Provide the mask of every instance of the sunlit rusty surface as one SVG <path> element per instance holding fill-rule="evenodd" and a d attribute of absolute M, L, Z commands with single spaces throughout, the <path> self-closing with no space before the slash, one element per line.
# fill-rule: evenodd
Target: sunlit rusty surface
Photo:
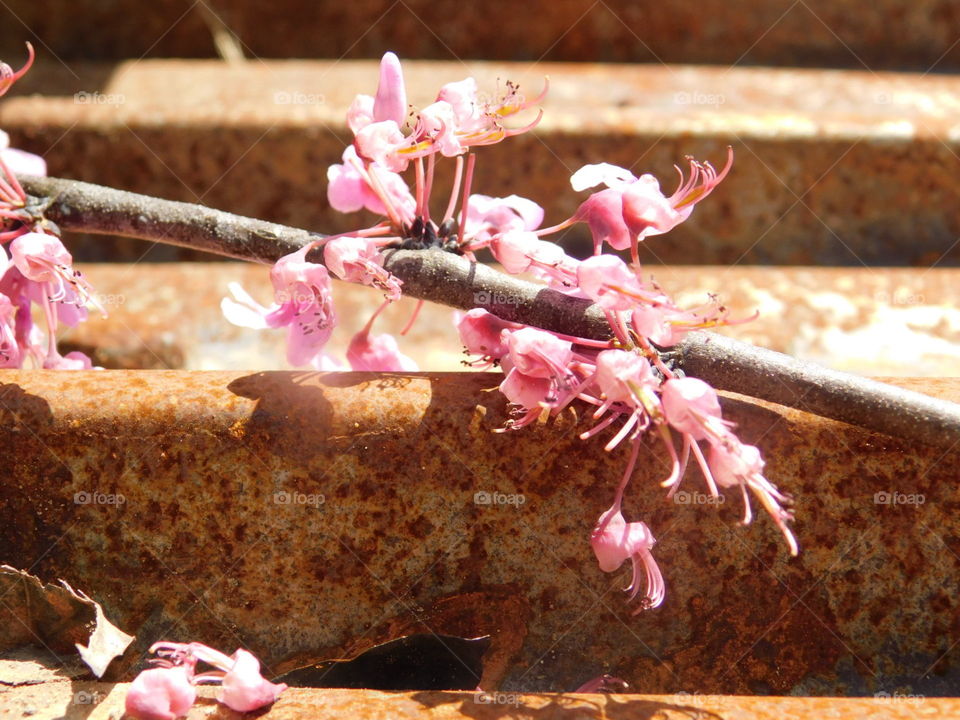
<path fill-rule="evenodd" d="M 503 60 L 656 63 L 696 62 L 723 65 L 802 65 L 824 67 L 880 68 L 955 71 L 960 67 L 960 55 L 950 31 L 957 23 L 957 8 L 950 0 L 927 0 L 920 4 L 902 0 L 876 0 L 867 15 L 854 0 L 806 0 L 801 4 L 761 1 L 738 6 L 734 14 L 725 0 L 702 0 L 693 6 L 681 0 L 666 0 L 650 5 L 623 0 L 607 0 L 599 4 L 555 3 L 547 14 L 535 3 L 510 5 L 509 22 L 504 22 L 501 5 L 477 6 L 452 0 L 407 0 L 401 5 L 387 5 L 371 0 L 334 4 L 287 0 L 266 4 L 246 0 L 211 5 L 241 44 L 246 55 L 261 64 L 264 58 L 376 58 L 388 47 L 404 57 L 433 58 L 469 63 L 471 58 L 498 58 Z M 155 57 L 217 57 L 202 11 L 170 0 L 157 0 L 148 16 L 138 17 L 136 0 L 74 0 L 68 14 L 50 14 L 29 0 L 7 0 L 5 5 L 12 18 L 0 27 L 0 56 L 9 61 L 22 55 L 26 29 L 72 67 L 77 60 Z"/>
<path fill-rule="evenodd" d="M 659 693 L 956 695 L 957 687 L 958 598 L 957 453 L 930 451 L 780 408 L 729 398 L 725 409 L 744 439 L 765 451 L 769 478 L 797 497 L 797 532 L 803 552 L 794 560 L 765 516 L 743 529 L 739 501 L 707 505 L 699 479 L 688 477 L 678 503 L 667 503 L 658 484 L 668 470 L 658 445 L 645 452 L 627 497 L 627 517 L 646 520 L 655 534 L 669 592 L 664 607 L 632 617 L 621 590 L 626 576 L 599 572 L 587 541 L 592 524 L 609 503 L 626 458 L 575 437 L 587 424 L 565 414 L 557 422 L 508 435 L 492 433 L 505 418 L 493 375 L 323 375 L 314 373 L 4 372 L 0 376 L 0 557 L 47 580 L 61 577 L 99 601 L 116 625 L 138 635 L 139 649 L 158 639 L 199 640 L 229 651 L 242 644 L 259 654 L 274 672 L 298 656 L 340 658 L 400 634 L 420 632 L 493 637 L 482 687 L 510 691 L 570 690 L 606 671 L 624 679 L 637 691 Z M 960 380 L 923 380 L 903 383 L 945 398 L 960 399 Z M 129 652 L 113 673 L 125 678 L 140 655 Z"/>
<path fill-rule="evenodd" d="M 944 75 L 728 67 L 422 61 L 405 63 L 410 102 L 421 107 L 433 101 L 441 84 L 474 75 L 487 98 L 514 80 L 525 98 L 535 98 L 549 74 L 552 88 L 543 105 L 545 116 L 536 131 L 480 152 L 473 186 L 476 192 L 500 197 L 516 192 L 545 205 L 547 226 L 569 218 L 586 196 L 570 189 L 569 176 L 585 163 L 607 162 L 656 175 L 667 192 L 676 185 L 676 165 L 689 155 L 721 165 L 731 144 L 737 157 L 731 174 L 690 219 L 667 236 L 651 241 L 643 257 L 671 263 L 837 265 L 958 265 L 960 224 L 954 211 L 960 79 Z M 373 92 L 378 78 L 376 61 L 260 61 L 235 65 L 215 61 L 139 60 L 111 65 L 72 64 L 69 68 L 41 54 L 41 61 L 3 101 L 0 122 L 17 147 L 46 155 L 50 173 L 213 207 L 324 232 L 342 232 L 373 224 L 374 218 L 333 212 L 325 198 L 327 166 L 339 162 L 350 135 L 344 123 L 347 109 L 356 92 Z M 151 248 L 98 238 L 88 240 L 78 257 L 102 260 L 196 259 L 197 253 L 160 245 Z M 446 203 L 453 163 L 438 163 L 435 207 Z M 585 250 L 589 233 L 582 224 L 564 233 L 564 243 Z"/>
<path fill-rule="evenodd" d="M 649 265 L 644 269 L 686 308 L 702 304 L 708 292 L 717 292 L 734 320 L 758 315 L 755 320 L 719 330 L 734 337 L 830 367 L 864 375 L 960 376 L 960 270 L 956 269 L 700 267 Z M 223 317 L 219 306 L 230 282 L 239 282 L 260 302 L 269 304 L 273 292 L 267 268 L 236 263 L 153 265 L 145 263 L 135 267 L 88 263 L 81 268 L 97 289 L 97 297 L 109 313 L 107 319 L 92 311 L 89 321 L 61 332 L 62 350 L 81 349 L 92 356 L 96 364 L 115 368 L 286 369 L 284 330 L 258 331 L 232 326 Z M 401 348 L 425 370 L 452 371 L 461 369 L 465 359 L 450 309 L 427 304 L 408 335 L 398 338 Z M 370 288 L 338 282 L 333 287 L 339 324 L 326 350 L 343 363 L 347 345 L 382 301 L 382 294 Z M 399 333 L 411 317 L 416 302 L 407 298 L 385 309 L 373 331 Z"/>
<path fill-rule="evenodd" d="M 434 692 L 387 693 L 367 690 L 290 689 L 271 707 L 255 716 L 267 720 L 380 720 L 384 718 L 420 718 L 424 720 L 500 720 L 505 717 L 526 720 L 726 720 L 780 720 L 805 718 L 820 720 L 915 720 L 919 717 L 951 718 L 960 715 L 960 699 L 907 696 L 872 698 L 754 697 L 686 694 L 656 695 L 541 694 Z M 84 682 L 47 683 L 0 690 L 0 716 L 41 720 L 107 720 L 121 716 L 127 685 Z M 204 688 L 187 718 L 193 720 L 204 718 L 231 720 L 249 716 L 230 711 L 214 701 L 212 688 Z"/>

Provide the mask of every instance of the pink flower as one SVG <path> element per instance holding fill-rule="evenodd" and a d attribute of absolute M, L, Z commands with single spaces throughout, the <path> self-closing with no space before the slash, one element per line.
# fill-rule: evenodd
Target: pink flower
<path fill-rule="evenodd" d="M 382 267 L 383 257 L 376 242 L 372 239 L 347 236 L 329 241 L 324 247 L 324 261 L 328 269 L 341 279 L 346 281 L 373 286 L 384 291 L 387 298 L 393 301 L 399 300 L 401 296 L 401 282 Z"/>
<path fill-rule="evenodd" d="M 377 122 L 389 120 L 395 122 L 398 126 L 403 124 L 407 113 L 407 104 L 404 81 L 401 67 L 398 57 L 392 52 L 388 52 L 383 55 L 380 65 L 380 76 L 378 88 L 373 107 L 373 119 Z"/>
<path fill-rule="evenodd" d="M 346 355 L 351 367 L 354 371 L 387 372 L 415 372 L 419 369 L 414 361 L 400 352 L 395 339 L 389 334 L 371 336 L 371 330 L 374 322 L 378 316 L 390 302 L 386 301 L 372 315 L 362 330 L 353 337 L 348 347 Z"/>
<path fill-rule="evenodd" d="M 767 511 L 786 539 L 792 556 L 796 556 L 798 552 L 797 541 L 786 523 L 793 520 L 793 514 L 784 508 L 781 503 L 790 503 L 790 498 L 781 492 L 762 475 L 764 464 L 759 450 L 754 446 L 741 444 L 732 434 L 725 436 L 721 441 L 711 445 L 708 462 L 714 478 L 718 486 L 726 488 L 740 487 L 744 504 L 744 515 L 743 524 L 749 524 L 753 518 L 747 490 L 753 493 Z"/>
<path fill-rule="evenodd" d="M 213 648 L 196 642 L 187 644 L 181 643 L 160 642 L 151 646 L 151 652 L 156 652 L 160 658 L 154 662 L 176 669 L 185 666 L 190 669 L 189 678 L 192 684 L 205 683 L 221 683 L 221 688 L 216 699 L 237 712 L 248 712 L 262 708 L 276 701 L 277 697 L 288 687 L 284 684 L 274 684 L 263 678 L 260 672 L 260 664 L 256 657 L 246 650 L 238 649 L 231 657 Z M 191 670 L 199 659 L 217 668 L 217 670 L 194 675 Z M 141 676 L 153 671 L 145 671 Z"/>
<path fill-rule="evenodd" d="M 81 353 L 71 353 L 65 358 L 60 356 L 56 347 L 56 333 L 58 322 L 74 325 L 87 317 L 86 303 L 96 303 L 91 294 L 92 288 L 79 272 L 73 269 L 71 256 L 58 238 L 47 233 L 30 232 L 14 237 L 9 246 L 12 267 L 8 267 L 0 282 L 0 291 L 12 299 L 23 313 L 17 315 L 17 336 L 21 349 L 28 348 L 44 368 L 81 369 L 90 367 L 88 358 Z M 29 317 L 29 301 L 37 303 L 44 311 L 47 334 L 47 346 L 45 351 L 33 339 L 33 324 Z"/>
<path fill-rule="evenodd" d="M 35 58 L 34 50 L 31 44 L 27 41 L 26 45 L 28 50 L 28 59 L 22 68 L 18 71 L 13 71 L 11 67 L 5 63 L 0 62 L 0 96 L 4 95 L 16 81 L 22 77 L 31 67 Z"/>
<path fill-rule="evenodd" d="M 528 411 L 537 411 L 543 404 L 548 402 L 552 394 L 553 384 L 549 378 L 530 376 L 505 363 L 505 368 L 506 375 L 499 388 L 508 401 Z M 539 412 L 533 412 L 531 419 L 539 414 Z"/>
<path fill-rule="evenodd" d="M 634 613 L 657 607 L 662 603 L 665 595 L 665 586 L 660 570 L 650 551 L 656 542 L 646 523 L 640 522 L 625 522 L 618 503 L 601 515 L 591 535 L 590 543 L 598 561 L 600 569 L 604 572 L 613 572 L 619 568 L 627 558 L 631 559 L 633 567 L 632 581 L 626 590 L 629 594 L 628 601 L 636 598 L 640 591 L 641 574 L 646 576 L 646 588 L 644 598 L 640 606 Z"/>
<path fill-rule="evenodd" d="M 10 299 L 0 292 L 0 368 L 21 368 L 21 351 L 16 337 L 15 324 L 16 311 Z"/>
<path fill-rule="evenodd" d="M 624 250 L 631 246 L 632 236 L 623 219 L 622 204 L 622 191 L 615 189 L 607 189 L 593 194 L 580 205 L 573 217 L 576 221 L 588 223 L 594 242 L 594 253 L 599 254 L 604 243 L 617 250 Z"/>
<path fill-rule="evenodd" d="M 93 369 L 92 362 L 88 356 L 79 351 L 70 351 L 65 357 L 56 352 L 46 358 L 43 364 L 44 369 L 73 370 L 82 370 Z M 103 369 L 99 367 L 95 369 Z"/>
<path fill-rule="evenodd" d="M 218 694 L 218 700 L 237 712 L 250 712 L 274 703 L 282 692 L 287 689 L 287 684 L 275 684 L 263 678 L 260 672 L 260 664 L 256 657 L 246 650 L 238 649 L 233 656 L 233 663 L 223 676 L 221 682 L 222 689 Z"/>
<path fill-rule="evenodd" d="M 355 136 L 362 129 L 374 121 L 374 97 L 363 94 L 357 94 L 351 104 L 347 113 L 347 125 Z"/>
<path fill-rule="evenodd" d="M 356 153 L 355 149 L 352 145 L 347 147 L 342 156 L 343 164 L 334 164 L 329 167 L 327 173 L 328 180 L 327 197 L 332 207 L 340 212 L 354 212 L 364 208 L 378 214 L 396 216 L 400 221 L 413 219 L 416 202 L 403 178 L 398 174 L 385 169 L 374 163 L 369 163 L 365 166 Z"/>
<path fill-rule="evenodd" d="M 195 661 L 185 664 L 154 668 L 143 671 L 132 682 L 125 699 L 125 710 L 127 715 L 138 720 L 173 720 L 187 715 L 196 698 L 196 689 L 193 683 L 193 665 Z"/>
<path fill-rule="evenodd" d="M 628 267 L 621 259 L 613 255 L 595 255 L 580 262 L 577 268 L 577 285 L 583 293 L 607 311 L 627 311 L 643 303 L 659 304 L 670 302 L 663 294 L 646 288 L 635 272 Z"/>
<path fill-rule="evenodd" d="M 568 256 L 560 246 L 553 242 L 540 240 L 535 233 L 521 230 L 511 230 L 501 234 L 494 236 L 489 246 L 496 260 L 502 264 L 505 271 L 513 275 L 529 271 L 537 277 L 546 280 L 551 287 L 562 290 L 575 288 L 578 261 Z"/>
<path fill-rule="evenodd" d="M 221 308 L 227 320 L 236 325 L 258 329 L 267 328 L 289 327 L 287 343 L 287 358 L 291 365 L 307 365 L 321 351 L 333 332 L 336 322 L 333 306 L 329 275 L 326 268 L 322 265 L 306 261 L 306 254 L 310 249 L 310 245 L 278 260 L 270 272 L 275 294 L 275 304 L 269 308 L 259 305 L 236 283 L 230 283 L 229 288 L 234 298 L 223 298 Z"/>
<path fill-rule="evenodd" d="M 510 352 L 510 359 L 513 367 L 526 376 L 544 378 L 564 377 L 569 374 L 568 365 L 573 359 L 571 343 L 561 339 L 546 331 L 530 327 L 526 327 L 508 333 L 507 342 Z"/>
<path fill-rule="evenodd" d="M 596 381 L 606 399 L 612 403 L 621 403 L 630 407 L 644 408 L 644 400 L 641 395 L 645 388 L 648 393 L 658 390 L 660 385 L 647 359 L 637 353 L 616 349 L 599 352 L 596 362 Z"/>
<path fill-rule="evenodd" d="M 691 377 L 669 379 L 661 388 L 661 399 L 664 415 L 672 427 L 696 440 L 700 440 L 725 431 L 725 425 L 722 420 L 722 412 L 716 391 L 704 381 Z"/>
<path fill-rule="evenodd" d="M 371 335 L 368 328 L 355 335 L 348 347 L 347 354 L 347 359 L 352 370 L 357 371 L 382 372 L 415 372 L 419 370 L 417 364 L 410 358 L 400 352 L 395 338 L 389 334 Z"/>
<path fill-rule="evenodd" d="M 10 244 L 10 251 L 13 263 L 27 279 L 41 283 L 49 283 L 61 292 L 64 284 L 73 278 L 72 257 L 57 237 L 45 233 L 31 232 L 14 239 Z"/>
<path fill-rule="evenodd" d="M 5 132 L 0 131 L 0 158 L 10 172 L 16 175 L 31 175 L 46 176 L 47 172 L 46 161 L 41 156 L 8 147 L 9 139 Z"/>
<path fill-rule="evenodd" d="M 484 195 L 474 194 L 469 197 L 467 216 L 463 236 L 477 243 L 488 243 L 494 235 L 514 231 L 531 231 L 539 227 L 543 220 L 544 209 L 530 200 L 514 195 L 503 198 L 495 198 Z"/>
<path fill-rule="evenodd" d="M 418 116 L 417 125 L 413 135 L 417 142 L 427 142 L 444 157 L 452 157 L 466 152 L 467 148 L 461 144 L 457 132 L 457 126 L 456 117 L 452 106 L 444 101 L 438 101 L 420 110 Z"/>
<path fill-rule="evenodd" d="M 456 119 L 458 129 L 465 132 L 471 132 L 483 128 L 483 122 L 479 103 L 477 99 L 477 86 L 476 81 L 472 76 L 461 81 L 448 83 L 442 87 L 437 96 L 437 100 L 447 102 L 453 109 Z"/>
<path fill-rule="evenodd" d="M 606 242 L 615 249 L 622 250 L 647 237 L 668 232 L 689 217 L 696 203 L 707 197 L 725 177 L 732 165 L 733 155 L 729 147 L 727 164 L 719 173 L 708 163 L 702 163 L 689 158 L 691 176 L 685 180 L 679 168 L 680 183 L 676 191 L 668 197 L 663 194 L 656 178 L 648 173 L 637 178 L 627 170 L 607 163 L 585 166 L 571 176 L 571 183 L 575 190 L 583 190 L 603 183 L 609 188 L 592 195 L 578 209 L 572 219 L 589 223 L 594 240 L 595 253 L 599 254 L 602 243 Z"/>
<path fill-rule="evenodd" d="M 354 143 L 358 156 L 367 161 L 376 163 L 386 169 L 393 172 L 401 172 L 407 169 L 409 162 L 409 157 L 403 155 L 398 151 L 407 146 L 406 140 L 401 132 L 397 123 L 391 119 L 372 123 L 364 127 L 357 133 Z"/>
<path fill-rule="evenodd" d="M 503 320 L 484 309 L 477 308 L 469 311 L 462 317 L 458 324 L 458 328 L 461 340 L 470 354 L 480 355 L 489 361 L 498 361 L 509 352 L 509 347 L 503 334 L 503 330 L 519 330 L 523 325 Z"/>

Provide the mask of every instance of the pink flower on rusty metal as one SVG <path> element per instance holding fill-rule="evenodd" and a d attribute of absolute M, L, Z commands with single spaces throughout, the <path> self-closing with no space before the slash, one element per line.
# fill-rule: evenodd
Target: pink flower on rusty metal
<path fill-rule="evenodd" d="M 157 659 L 150 661 L 162 667 L 145 671 L 136 678 L 126 699 L 127 712 L 140 720 L 172 720 L 186 714 L 196 697 L 194 685 L 202 683 L 219 683 L 221 687 L 217 700 L 238 712 L 250 712 L 272 704 L 288 686 L 267 681 L 260 673 L 260 664 L 254 654 L 239 648 L 232 657 L 198 642 L 188 643 L 158 642 L 149 649 L 158 655 Z M 194 675 L 195 666 L 199 660 L 218 669 Z M 146 714 L 157 708 L 168 714 Z"/>
<path fill-rule="evenodd" d="M 183 653 L 174 660 L 161 659 L 150 661 L 161 666 L 142 671 L 132 682 L 125 699 L 125 710 L 127 715 L 138 720 L 171 720 L 186 716 L 196 699 L 196 689 L 194 683 L 194 670 L 197 658 L 187 653 Z"/>
<path fill-rule="evenodd" d="M 657 607 L 662 603 L 665 595 L 665 587 L 661 572 L 651 552 L 656 541 L 647 525 L 642 522 L 626 523 L 618 503 L 601 515 L 591 535 L 590 542 L 602 571 L 612 572 L 620 568 L 625 560 L 630 559 L 633 566 L 632 580 L 626 590 L 629 594 L 628 600 L 634 600 L 640 593 L 641 581 L 645 581 L 645 592 L 640 606 L 634 613 Z"/>

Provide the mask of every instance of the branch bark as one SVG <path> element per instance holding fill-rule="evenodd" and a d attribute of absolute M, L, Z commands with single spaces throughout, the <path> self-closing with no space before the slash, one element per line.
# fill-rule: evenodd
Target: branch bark
<path fill-rule="evenodd" d="M 684 373 L 701 378 L 715 387 L 790 406 L 902 439 L 950 450 L 960 446 L 960 405 L 802 361 L 714 333 L 694 332 L 671 351 Z M 170 201 L 71 180 L 21 176 L 19 180 L 35 203 L 46 206 L 43 215 L 64 230 L 125 236 L 207 251 L 216 255 L 269 264 L 323 235 L 182 202 Z M 480 306 L 506 319 L 580 337 L 604 339 L 611 335 L 603 314 L 592 304 L 510 276 L 455 255 L 439 251 L 387 250 L 385 267 L 403 282 L 404 294 L 465 310 Z M 309 259 L 320 262 L 323 254 L 319 251 Z"/>

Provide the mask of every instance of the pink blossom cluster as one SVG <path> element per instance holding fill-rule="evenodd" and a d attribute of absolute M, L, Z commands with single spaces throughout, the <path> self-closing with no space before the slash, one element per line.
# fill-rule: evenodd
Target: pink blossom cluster
<path fill-rule="evenodd" d="M 738 488 L 744 502 L 744 523 L 752 521 L 751 496 L 763 506 L 785 537 L 792 555 L 798 546 L 788 526 L 790 498 L 765 479 L 759 449 L 741 442 L 723 417 L 716 392 L 704 382 L 677 374 L 660 355 L 691 331 L 731 323 L 727 310 L 712 297 L 699 307 L 681 308 L 655 283 L 642 278 L 638 247 L 646 238 L 667 232 L 689 218 L 695 206 L 715 189 L 732 167 L 732 149 L 722 170 L 690 158 L 675 191 L 666 195 L 655 177 L 605 163 L 585 165 L 570 177 L 574 191 L 593 190 L 569 219 L 543 229 L 544 210 L 534 202 L 518 196 L 496 197 L 470 193 L 477 148 L 534 128 L 543 113 L 513 129 L 504 120 L 531 107 L 544 97 L 527 102 L 511 83 L 505 96 L 492 103 L 481 100 L 473 78 L 443 85 L 432 104 L 417 111 L 407 106 L 403 74 L 397 56 L 385 54 L 376 96 L 358 95 L 348 110 L 347 123 L 355 139 L 328 173 L 328 201 L 343 213 L 365 209 L 384 216 L 381 223 L 326 241 L 325 264 L 338 278 L 379 287 L 390 302 L 400 295 L 400 283 L 383 270 L 381 248 L 440 249 L 462 254 L 475 261 L 475 252 L 487 248 L 508 274 L 524 273 L 567 295 L 591 300 L 606 314 L 612 339 L 604 341 L 572 337 L 503 320 L 480 307 L 469 311 L 459 321 L 460 336 L 476 367 L 498 367 L 505 373 L 500 389 L 515 411 L 505 430 L 515 430 L 555 415 L 575 401 L 592 405 L 595 425 L 581 435 L 586 439 L 615 427 L 607 451 L 629 442 L 630 458 L 611 505 L 598 519 L 590 540 L 602 571 L 615 571 L 629 558 L 634 566 L 629 599 L 644 595 L 639 608 L 657 607 L 664 599 L 665 583 L 651 552 L 656 540 L 645 522 L 625 522 L 621 505 L 646 432 L 656 433 L 673 463 L 662 484 L 669 498 L 678 490 L 692 453 L 712 496 Z M 545 237 L 578 223 L 586 223 L 594 240 L 594 256 L 578 261 Z M 436 159 L 455 158 L 453 186 L 440 216 L 430 216 Z M 356 363 L 352 352 L 351 368 L 384 369 L 374 361 Z M 395 341 L 381 355 L 397 366 Z M 603 250 L 630 251 L 630 264 Z M 413 168 L 412 191 L 401 173 Z"/>
<path fill-rule="evenodd" d="M 71 352 L 62 357 L 57 348 L 57 329 L 61 323 L 71 327 L 88 317 L 87 304 L 97 305 L 88 282 L 73 268 L 72 257 L 56 235 L 56 229 L 35 212 L 15 174 L 46 174 L 43 158 L 8 147 L 8 136 L 0 130 L 0 244 L 3 248 L 0 252 L 0 368 L 19 368 L 31 364 L 37 367 L 61 369 L 89 369 L 91 360 L 81 352 Z M 23 68 L 15 72 L 6 64 L 0 63 L 0 97 L 31 67 L 34 57 L 33 49 L 28 43 L 29 57 Z M 44 317 L 43 328 L 34 323 L 32 308 L 35 304 Z"/>
<path fill-rule="evenodd" d="M 197 699 L 196 685 L 205 683 L 220 684 L 217 701 L 238 712 L 249 712 L 271 705 L 288 686 L 284 684 L 274 684 L 261 676 L 259 660 L 251 653 L 239 648 L 231 657 L 200 643 L 184 643 L 158 642 L 149 649 L 160 657 L 150 661 L 156 666 L 140 673 L 131 684 L 125 700 L 126 715 L 137 720 L 172 720 L 186 715 Z M 217 669 L 196 674 L 197 661 L 205 662 Z"/>

